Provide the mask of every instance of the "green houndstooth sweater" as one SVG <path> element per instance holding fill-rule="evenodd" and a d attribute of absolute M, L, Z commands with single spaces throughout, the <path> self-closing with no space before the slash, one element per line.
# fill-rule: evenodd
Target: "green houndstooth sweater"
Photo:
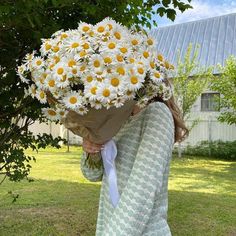
<path fill-rule="evenodd" d="M 118 153 L 115 162 L 117 174 L 117 182 L 120 195 L 120 199 L 116 208 L 112 207 L 109 197 L 109 188 L 106 176 L 103 172 L 103 168 L 92 170 L 85 165 L 85 154 L 81 160 L 81 169 L 85 177 L 91 181 L 102 181 L 99 204 L 99 208 L 96 231 L 96 236 L 167 236 L 171 234 L 167 221 L 168 195 L 168 179 L 170 162 L 172 155 L 172 149 L 174 141 L 174 124 L 172 114 L 165 104 L 159 102 L 155 102 L 150 104 L 143 110 L 136 115 L 129 118 L 117 135 L 113 138 L 117 145 Z"/>

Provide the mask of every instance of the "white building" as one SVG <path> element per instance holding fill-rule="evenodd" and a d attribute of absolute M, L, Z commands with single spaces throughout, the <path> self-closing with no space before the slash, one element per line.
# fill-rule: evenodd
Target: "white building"
<path fill-rule="evenodd" d="M 224 65 L 227 58 L 232 55 L 236 56 L 236 13 L 226 15 L 195 21 L 158 28 L 153 30 L 152 33 L 158 42 L 157 49 L 160 52 L 170 61 L 175 65 L 177 64 L 177 52 L 179 51 L 182 58 L 185 54 L 190 43 L 195 51 L 199 44 L 198 60 L 201 65 L 206 66 L 214 66 L 218 64 Z M 193 106 L 191 112 L 191 117 L 189 123 L 196 118 L 201 118 L 198 124 L 191 132 L 185 143 L 195 144 L 199 141 L 204 140 L 214 140 L 231 141 L 236 140 L 236 125 L 228 125 L 217 121 L 217 117 L 219 116 L 220 112 L 213 96 L 220 96 L 220 94 L 215 91 L 205 90 L 197 100 Z M 218 74 L 216 67 L 214 70 L 214 74 Z"/>
<path fill-rule="evenodd" d="M 163 27 L 161 27 L 152 31 L 153 35 L 157 40 L 158 44 L 157 50 L 163 53 L 168 60 L 175 64 L 177 60 L 177 51 L 180 50 L 180 55 L 184 56 L 190 43 L 191 43 L 195 49 L 197 44 L 200 44 L 199 55 L 199 62 L 203 65 L 210 66 L 219 64 L 224 65 L 226 59 L 231 55 L 236 55 L 236 13 L 221 16 L 190 22 Z M 198 99 L 192 108 L 191 118 L 200 117 L 198 125 L 194 127 L 185 143 L 189 143 L 193 145 L 202 140 L 218 140 L 229 141 L 236 140 L 236 126 L 219 123 L 217 119 L 219 112 L 213 98 L 214 95 L 220 96 L 219 93 L 211 91 L 205 91 Z M 53 124 L 49 126 L 42 124 L 33 124 L 31 130 L 35 133 L 44 132 L 51 133 L 55 136 L 60 135 L 65 138 L 67 137 L 68 133 L 62 126 Z M 69 137 L 70 143 L 80 143 L 81 139 L 69 132 Z M 213 72 L 217 75 L 217 69 Z"/>

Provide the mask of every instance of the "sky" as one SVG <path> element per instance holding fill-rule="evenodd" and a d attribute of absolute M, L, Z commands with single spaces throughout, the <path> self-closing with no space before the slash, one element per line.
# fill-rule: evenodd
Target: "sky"
<path fill-rule="evenodd" d="M 186 10 L 183 14 L 179 11 L 177 12 L 177 16 L 174 22 L 173 22 L 165 17 L 157 17 L 156 19 L 158 23 L 159 26 L 165 26 L 170 25 L 202 19 L 203 19 L 212 17 L 222 15 L 233 13 L 236 13 L 236 0 L 192 0 L 191 4 L 193 7 L 193 9 Z"/>

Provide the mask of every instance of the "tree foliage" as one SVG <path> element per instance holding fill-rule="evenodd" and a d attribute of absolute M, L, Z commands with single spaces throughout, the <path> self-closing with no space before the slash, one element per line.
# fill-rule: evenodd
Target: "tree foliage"
<path fill-rule="evenodd" d="M 183 116 L 185 121 L 189 118 L 191 109 L 193 105 L 201 94 L 207 87 L 212 77 L 212 67 L 207 68 L 203 67 L 199 64 L 198 57 L 199 45 L 194 52 L 193 52 L 191 43 L 188 47 L 183 59 L 181 57 L 179 52 L 178 54 L 178 58 L 176 74 L 174 76 L 173 80 L 174 90 L 174 94 L 177 100 L 177 102 L 182 111 Z"/>
<path fill-rule="evenodd" d="M 231 56 L 233 57 L 228 58 L 224 67 L 223 66 L 219 66 L 219 70 L 220 74 L 219 76 L 215 76 L 213 80 L 212 81 L 211 88 L 216 91 L 217 91 L 221 94 L 220 101 L 220 107 L 222 112 L 218 118 L 219 122 L 225 122 L 231 125 L 236 123 L 236 57 Z"/>
<path fill-rule="evenodd" d="M 41 42 L 41 38 L 48 38 L 56 31 L 62 29 L 76 28 L 78 22 L 83 21 L 94 24 L 106 17 L 109 16 L 127 26 L 135 25 L 140 27 L 145 26 L 149 28 L 157 23 L 153 19 L 153 15 L 158 14 L 162 16 L 166 14 L 168 18 L 175 20 L 176 9 L 183 11 L 191 7 L 183 1 L 175 0 L 151 0 L 147 1 L 139 0 L 88 0 L 84 1 L 74 0 L 1 0 L 0 11 L 0 175 L 4 176 L 9 176 L 11 180 L 16 181 L 25 178 L 29 173 L 31 167 L 28 162 L 33 158 L 24 154 L 24 149 L 29 148 L 36 149 L 44 147 L 48 144 L 58 147 L 59 138 L 55 139 L 52 136 L 44 134 L 36 137 L 28 130 L 29 125 L 33 124 L 36 120 L 43 121 L 40 111 L 43 105 L 32 99 L 24 97 L 24 86 L 16 75 L 16 66 L 20 64 L 25 54 L 39 48 Z"/>

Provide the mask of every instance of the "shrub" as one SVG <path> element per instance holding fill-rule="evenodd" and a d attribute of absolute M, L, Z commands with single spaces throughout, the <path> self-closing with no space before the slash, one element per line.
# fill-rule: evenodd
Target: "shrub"
<path fill-rule="evenodd" d="M 218 141 L 211 141 L 213 142 L 206 141 L 202 141 L 198 143 L 198 144 L 194 146 L 188 145 L 184 148 L 184 154 L 188 155 L 201 156 L 213 157 L 215 158 L 227 160 L 232 160 L 236 161 L 236 140 L 234 141 L 228 141 L 224 142 L 220 140 L 216 140 Z M 174 154 L 177 150 L 175 147 L 174 152 Z"/>

